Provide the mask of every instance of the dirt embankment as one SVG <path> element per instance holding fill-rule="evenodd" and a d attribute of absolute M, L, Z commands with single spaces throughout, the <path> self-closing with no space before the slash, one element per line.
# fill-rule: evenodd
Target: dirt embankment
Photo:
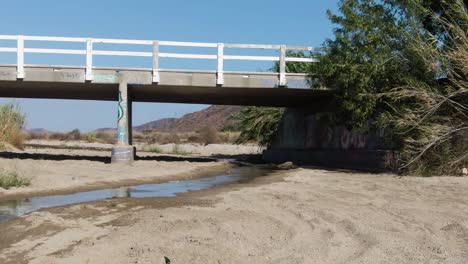
<path fill-rule="evenodd" d="M 206 156 L 204 157 L 222 155 L 226 156 L 231 155 L 252 155 L 261 154 L 265 148 L 255 145 L 218 144 L 212 144 L 206 145 L 195 143 L 176 144 L 172 143 L 164 144 L 157 144 L 135 143 L 134 145 L 137 149 L 137 153 L 141 153 L 143 157 L 155 153 L 155 149 L 160 154 L 176 155 L 181 153 L 187 156 Z M 91 143 L 83 141 L 71 141 L 49 140 L 43 140 L 35 139 L 26 142 L 27 149 L 27 153 L 71 154 L 78 155 L 82 154 L 87 155 L 104 155 L 108 156 L 114 145 L 110 144 L 96 143 Z M 100 152 L 79 152 L 79 150 L 89 150 L 102 151 Z"/>
<path fill-rule="evenodd" d="M 263 177 L 252 183 L 193 193 L 173 198 L 112 200 L 52 209 L 34 213 L 26 217 L 0 225 L 0 263 L 165 263 L 164 256 L 174 263 L 461 263 L 468 263 L 468 178 L 402 178 L 392 175 L 378 175 L 305 169 L 298 169 L 271 176 Z"/>

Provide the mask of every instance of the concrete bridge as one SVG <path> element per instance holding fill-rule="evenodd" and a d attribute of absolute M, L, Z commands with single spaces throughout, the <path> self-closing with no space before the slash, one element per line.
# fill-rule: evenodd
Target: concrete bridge
<path fill-rule="evenodd" d="M 286 73 L 286 62 L 301 62 L 312 63 L 315 59 L 305 58 L 287 57 L 287 50 L 313 52 L 317 50 L 310 47 L 296 47 L 280 45 L 233 44 L 139 40 L 105 39 L 22 36 L 0 36 L 0 41 L 11 43 L 5 47 L 0 47 L 0 53 L 16 53 L 16 64 L 2 64 L 0 56 L 0 97 L 99 100 L 111 100 L 118 101 L 118 142 L 112 153 L 112 162 L 130 162 L 134 155 L 131 139 L 131 130 L 132 102 L 161 102 L 268 106 L 285 107 L 305 107 L 323 109 L 328 106 L 332 95 L 329 89 L 311 89 L 310 79 L 306 73 Z M 131 68 L 95 67 L 92 60 L 97 56 L 145 57 L 151 59 L 151 68 Z M 217 69 L 210 71 L 174 70 L 161 69 L 160 58 L 211 60 L 217 60 Z M 25 64 L 26 54 L 50 54 L 79 55 L 85 58 L 85 66 L 50 65 L 46 60 L 39 65 Z M 228 60 L 279 62 L 280 73 L 256 72 L 236 72 L 224 70 L 224 63 Z M 209 48 L 213 54 L 165 53 L 159 51 L 162 46 L 196 48 Z M 262 56 L 228 55 L 226 51 L 231 49 L 274 50 L 278 51 L 278 56 Z M 123 51 L 96 49 L 97 44 L 115 45 L 119 47 L 124 45 L 144 47 L 152 51 Z M 56 43 L 73 43 L 82 45 L 84 49 L 56 49 Z M 36 48 L 27 45 L 39 43 L 52 46 Z"/>

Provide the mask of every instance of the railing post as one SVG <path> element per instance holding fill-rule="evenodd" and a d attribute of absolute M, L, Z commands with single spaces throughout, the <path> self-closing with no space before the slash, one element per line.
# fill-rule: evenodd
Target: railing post
<path fill-rule="evenodd" d="M 280 50 L 280 79 L 279 86 L 282 87 L 283 87 L 287 85 L 286 72 L 286 47 L 285 45 L 281 45 Z"/>
<path fill-rule="evenodd" d="M 224 44 L 222 43 L 218 43 L 218 53 L 217 58 L 218 62 L 217 69 L 217 85 L 223 85 L 224 83 L 224 76 L 223 72 L 224 64 L 224 57 L 223 59 L 224 53 Z"/>
<path fill-rule="evenodd" d="M 22 36 L 18 36 L 17 41 L 17 79 L 24 79 L 25 75 L 24 68 L 24 37 Z"/>
<path fill-rule="evenodd" d="M 160 82 L 159 65 L 159 41 L 154 41 L 153 44 L 153 73 L 152 82 L 154 83 L 158 83 Z"/>
<path fill-rule="evenodd" d="M 92 63 L 93 65 L 92 59 L 93 61 L 93 41 L 92 39 L 88 39 L 86 43 L 86 68 L 85 77 L 86 81 L 91 81 L 93 80 Z"/>

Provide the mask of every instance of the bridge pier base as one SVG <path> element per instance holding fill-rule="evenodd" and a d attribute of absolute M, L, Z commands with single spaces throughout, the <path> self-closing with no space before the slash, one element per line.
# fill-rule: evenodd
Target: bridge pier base
<path fill-rule="evenodd" d="M 134 160 L 135 153 L 135 149 L 132 145 L 132 102 L 129 96 L 128 86 L 126 80 L 121 80 L 119 85 L 118 110 L 118 117 L 117 140 L 117 144 L 112 148 L 112 154 L 111 163 L 121 163 L 132 164 Z"/>
<path fill-rule="evenodd" d="M 263 159 L 268 162 L 273 163 L 277 163 L 292 162 L 298 165 L 309 165 L 343 169 L 353 169 L 371 171 L 383 171 L 390 170 L 389 165 L 395 164 L 395 153 L 386 144 L 385 137 L 385 131 L 378 129 L 373 129 L 366 133 L 350 130 L 343 126 L 336 126 L 320 120 L 317 116 L 320 110 L 309 108 L 288 108 L 284 114 L 273 142 L 269 148 L 263 152 Z"/>

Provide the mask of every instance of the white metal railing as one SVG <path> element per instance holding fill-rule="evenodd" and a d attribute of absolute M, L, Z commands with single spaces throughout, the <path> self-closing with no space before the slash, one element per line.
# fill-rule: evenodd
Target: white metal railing
<path fill-rule="evenodd" d="M 24 57 L 26 53 L 57 54 L 86 55 L 86 61 L 85 69 L 86 73 L 85 78 L 88 82 L 93 80 L 93 56 L 118 56 L 141 57 L 153 57 L 152 71 L 154 84 L 160 82 L 159 70 L 159 58 L 166 58 L 189 59 L 200 59 L 217 60 L 217 85 L 224 85 L 224 77 L 223 72 L 225 60 L 264 61 L 278 61 L 280 65 L 280 70 L 279 77 L 281 86 L 287 85 L 286 74 L 286 62 L 316 62 L 311 58 L 307 58 L 287 57 L 287 50 L 300 51 L 317 51 L 317 49 L 309 47 L 297 47 L 282 45 L 233 44 L 215 43 L 184 42 L 166 41 L 138 40 L 110 39 L 53 37 L 33 36 L 24 36 L 0 35 L 0 40 L 13 40 L 17 42 L 16 48 L 6 47 L 0 47 L 0 52 L 6 52 L 17 53 L 17 79 L 24 79 Z M 34 48 L 29 48 L 25 47 L 25 41 L 64 42 L 86 43 L 86 50 L 66 49 Z M 160 53 L 159 46 L 193 47 L 217 48 L 217 54 L 210 55 L 204 54 Z M 98 50 L 93 49 L 93 44 L 101 44 L 99 43 L 108 44 L 151 45 L 153 48 L 152 52 L 126 51 L 120 51 Z M 280 52 L 279 56 L 263 56 L 225 55 L 224 51 L 229 48 L 242 49 L 262 49 L 277 50 Z"/>

